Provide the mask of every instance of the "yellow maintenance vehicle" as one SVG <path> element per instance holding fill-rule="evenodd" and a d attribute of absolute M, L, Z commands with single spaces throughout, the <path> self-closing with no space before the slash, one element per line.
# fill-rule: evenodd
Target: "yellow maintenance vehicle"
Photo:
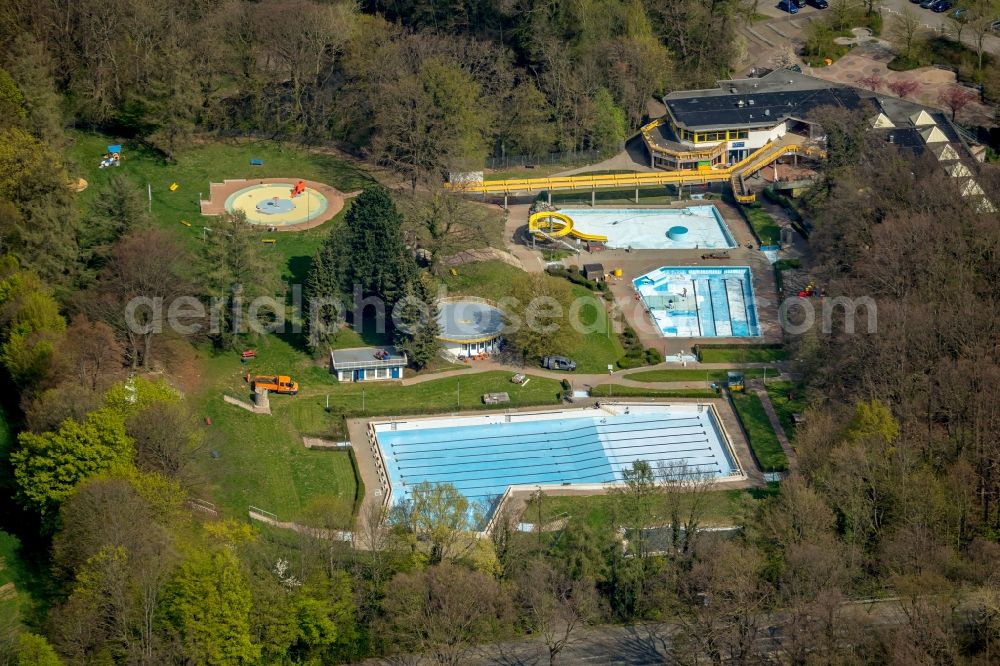
<path fill-rule="evenodd" d="M 252 390 L 265 389 L 273 393 L 293 395 L 297 394 L 299 387 L 299 383 L 294 381 L 288 376 L 277 376 L 271 375 L 263 376 L 259 375 L 252 378 L 251 383 Z"/>

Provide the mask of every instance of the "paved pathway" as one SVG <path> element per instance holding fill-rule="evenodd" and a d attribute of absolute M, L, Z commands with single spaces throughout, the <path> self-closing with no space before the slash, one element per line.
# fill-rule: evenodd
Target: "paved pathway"
<path fill-rule="evenodd" d="M 738 368 L 751 369 L 780 367 L 782 363 L 691 363 L 685 366 L 677 363 L 664 363 L 627 370 L 620 370 L 612 374 L 600 373 L 592 374 L 552 371 L 540 368 L 505 365 L 491 360 L 471 361 L 468 369 L 459 369 L 404 378 L 400 382 L 404 387 L 444 378 L 482 373 L 492 371 L 503 371 L 559 380 L 566 379 L 576 386 L 584 387 L 608 384 L 655 389 L 684 389 L 707 388 L 708 380 L 698 380 L 663 382 L 640 381 L 629 379 L 627 375 L 654 370 L 684 370 L 697 371 L 726 370 Z M 780 378 L 789 379 L 783 372 Z"/>
<path fill-rule="evenodd" d="M 797 457 L 783 428 L 766 389 L 759 380 L 751 380 L 750 386 L 759 398 L 768 417 L 771 426 L 789 462 L 789 473 L 795 473 L 798 469 Z"/>

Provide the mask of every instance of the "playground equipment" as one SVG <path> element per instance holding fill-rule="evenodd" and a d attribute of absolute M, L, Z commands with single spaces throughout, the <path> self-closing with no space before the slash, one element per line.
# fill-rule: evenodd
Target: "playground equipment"
<path fill-rule="evenodd" d="M 300 179 L 295 185 L 291 191 L 291 197 L 295 198 L 296 197 L 304 193 L 306 185 L 304 181 Z"/>
<path fill-rule="evenodd" d="M 760 148 L 742 160 L 726 167 L 706 170 L 693 169 L 646 173 L 587 175 L 484 181 L 475 181 L 446 184 L 448 188 L 468 193 L 497 194 L 506 195 L 519 192 L 566 190 L 626 189 L 652 185 L 679 184 L 701 184 L 730 181 L 736 199 L 741 203 L 750 203 L 756 200 L 755 194 L 746 191 L 744 180 L 775 160 L 786 155 L 823 157 L 827 154 L 821 149 L 792 142 L 793 138 L 789 136 Z"/>
<path fill-rule="evenodd" d="M 553 211 L 540 211 L 529 216 L 528 231 L 542 237 L 558 238 L 568 235 L 587 241 L 605 243 L 608 239 L 606 235 L 588 234 L 575 230 L 573 220 L 566 214 Z"/>

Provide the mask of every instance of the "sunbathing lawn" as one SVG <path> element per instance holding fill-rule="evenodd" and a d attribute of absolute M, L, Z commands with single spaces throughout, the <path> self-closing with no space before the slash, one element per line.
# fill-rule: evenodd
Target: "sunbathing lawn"
<path fill-rule="evenodd" d="M 789 395 L 795 388 L 791 382 L 778 381 L 774 382 L 768 381 L 766 389 L 784 431 L 789 440 L 794 443 L 796 427 L 793 418 L 794 413 L 803 413 L 807 405 L 800 391 L 794 391 L 795 399 L 790 399 Z"/>
<path fill-rule="evenodd" d="M 753 363 L 771 363 L 787 360 L 787 351 L 783 349 L 733 345 L 728 347 L 712 347 L 700 346 L 701 362 L 706 363 L 728 363 L 732 364 Z"/>
<path fill-rule="evenodd" d="M 784 471 L 788 469 L 788 461 L 774 432 L 759 397 L 753 392 L 731 394 L 735 410 L 741 421 L 748 437 L 750 446 L 760 466 L 763 472 Z"/>
<path fill-rule="evenodd" d="M 615 527 L 616 498 L 610 494 L 586 496 L 559 496 L 545 495 L 541 498 L 543 523 L 564 518 L 582 517 L 589 526 L 599 531 Z M 766 488 L 727 490 L 711 490 L 704 494 L 703 527 L 726 527 L 743 524 L 754 504 L 777 493 L 777 484 L 769 484 Z M 538 499 L 532 499 L 527 504 L 521 520 L 527 523 L 538 522 Z M 663 501 L 657 512 L 658 523 L 663 524 L 669 520 L 669 508 Z M 684 506 L 689 506 L 691 495 L 684 500 Z"/>
<path fill-rule="evenodd" d="M 724 369 L 699 370 L 695 369 L 660 369 L 654 370 L 632 372 L 624 376 L 628 379 L 636 381 L 649 382 L 672 382 L 689 381 L 726 382 L 728 370 Z M 763 377 L 766 369 L 758 368 L 739 369 L 733 368 L 743 373 L 745 380 Z M 778 372 L 775 368 L 767 368 L 767 376 L 777 376 Z"/>
<path fill-rule="evenodd" d="M 621 398 L 626 397 L 663 397 L 716 399 L 719 395 L 711 389 L 658 389 L 610 384 L 602 384 L 592 388 L 589 393 L 593 397 Z"/>

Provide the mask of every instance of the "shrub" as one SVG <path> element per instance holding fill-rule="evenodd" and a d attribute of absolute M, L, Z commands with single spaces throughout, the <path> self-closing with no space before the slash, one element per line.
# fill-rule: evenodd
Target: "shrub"
<path fill-rule="evenodd" d="M 630 369 L 640 367 L 644 365 L 644 359 L 640 356 L 638 357 L 626 355 L 618 360 L 617 363 L 618 367 L 622 369 Z"/>
<path fill-rule="evenodd" d="M 561 383 L 561 386 L 564 391 L 568 391 L 571 389 L 571 385 L 569 381 L 566 379 L 562 379 L 560 383 Z"/>
<path fill-rule="evenodd" d="M 659 350 L 651 347 L 646 350 L 645 355 L 646 363 L 650 365 L 655 365 L 663 362 L 663 357 Z"/>

